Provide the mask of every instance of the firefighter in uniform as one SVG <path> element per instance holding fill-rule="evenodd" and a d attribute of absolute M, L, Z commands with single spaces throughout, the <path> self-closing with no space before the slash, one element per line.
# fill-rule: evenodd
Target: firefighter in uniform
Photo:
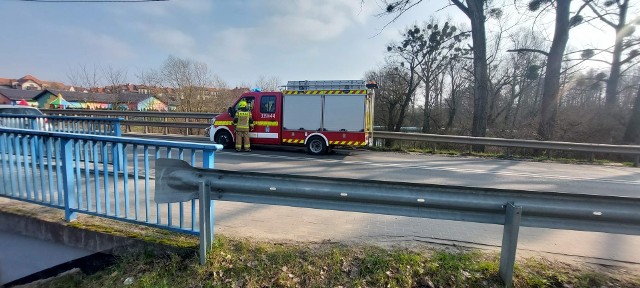
<path fill-rule="evenodd" d="M 236 137 L 236 141 L 235 146 L 237 151 L 241 151 L 244 147 L 244 151 L 251 151 L 250 146 L 249 131 L 253 129 L 254 125 L 251 113 L 248 109 L 246 100 L 241 100 L 238 104 L 238 109 L 233 120 L 233 124 L 235 125 Z"/>

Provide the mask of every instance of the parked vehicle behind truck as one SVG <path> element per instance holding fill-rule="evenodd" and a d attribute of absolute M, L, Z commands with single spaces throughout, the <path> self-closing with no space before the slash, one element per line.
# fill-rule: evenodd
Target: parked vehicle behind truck
<path fill-rule="evenodd" d="M 235 142 L 235 131 L 232 121 L 237 110 L 236 105 L 243 100 L 247 102 L 253 118 L 255 126 L 250 133 L 251 144 L 276 145 L 305 146 L 309 154 L 316 155 L 324 154 L 336 147 L 363 147 L 371 144 L 373 135 L 373 116 L 374 90 L 378 85 L 360 80 L 336 80 L 332 81 L 289 81 L 282 92 L 260 92 L 256 91 L 245 93 L 238 98 L 226 113 L 221 114 L 214 118 L 209 134 L 210 140 L 229 148 Z"/>

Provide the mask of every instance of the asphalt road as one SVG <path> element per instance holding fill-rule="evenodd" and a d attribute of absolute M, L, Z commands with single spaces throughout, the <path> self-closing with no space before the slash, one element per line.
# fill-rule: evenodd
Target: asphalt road
<path fill-rule="evenodd" d="M 635 168 L 592 165 L 576 165 L 505 160 L 486 159 L 467 157 L 454 157 L 384 152 L 354 151 L 341 151 L 336 154 L 323 157 L 308 156 L 301 151 L 282 152 L 278 151 L 257 151 L 249 153 L 231 152 L 227 150 L 216 153 L 216 168 L 234 170 L 350 178 L 467 186 L 544 191 L 640 197 L 640 169 Z"/>

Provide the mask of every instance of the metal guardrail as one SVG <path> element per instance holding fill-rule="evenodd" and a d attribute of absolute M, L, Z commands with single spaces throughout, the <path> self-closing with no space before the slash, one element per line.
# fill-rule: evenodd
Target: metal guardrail
<path fill-rule="evenodd" d="M 109 110 L 95 110 L 73 109 L 41 109 L 42 112 L 49 115 L 85 116 L 95 116 L 118 117 L 150 117 L 173 118 L 205 119 L 210 119 L 218 115 L 218 113 L 206 113 L 184 112 L 149 111 L 131 111 Z"/>
<path fill-rule="evenodd" d="M 41 111 L 49 115 L 85 116 L 122 117 L 121 124 L 125 126 L 126 130 L 129 131 L 131 126 L 138 126 L 144 127 L 144 133 L 149 133 L 149 127 L 160 127 L 165 128 L 163 134 L 169 134 L 168 128 L 186 128 L 185 132 L 188 136 L 191 129 L 204 129 L 210 126 L 210 120 L 220 114 L 216 113 L 203 113 L 181 112 L 137 111 L 100 110 L 53 109 L 42 109 Z M 178 119 L 185 119 L 181 121 Z"/>
<path fill-rule="evenodd" d="M 172 158 L 188 160 L 192 165 L 201 165 L 209 168 L 213 167 L 213 153 L 223 148 L 219 145 L 179 142 L 121 137 L 0 128 L 0 196 L 12 199 L 48 206 L 65 210 L 65 217 L 67 221 L 74 219 L 78 213 L 86 214 L 139 224 L 147 225 L 184 233 L 198 234 L 198 212 L 195 201 L 162 205 L 153 203 L 152 196 L 154 192 L 154 160 L 160 158 Z"/>
<path fill-rule="evenodd" d="M 640 198 L 512 190 L 379 181 L 299 176 L 193 168 L 186 162 L 173 159 L 157 159 L 156 164 L 157 173 L 155 201 L 159 203 L 171 203 L 200 199 L 201 211 L 207 212 L 199 216 L 205 221 L 212 221 L 208 215 L 210 200 L 242 202 L 322 209 L 461 221 L 504 225 L 499 273 L 507 286 L 511 285 L 519 230 L 520 226 L 640 235 Z M 205 258 L 213 232 L 213 223 L 201 222 L 201 263 Z"/>
<path fill-rule="evenodd" d="M 584 143 L 578 143 L 547 141 L 527 140 L 479 137 L 412 133 L 374 131 L 374 139 L 388 139 L 395 140 L 474 145 L 483 145 L 501 147 L 521 148 L 587 152 L 592 154 L 590 158 L 594 158 L 593 153 L 606 153 L 630 155 L 634 156 L 634 166 L 640 166 L 640 145 L 615 145 Z M 164 134 L 168 134 L 168 128 L 186 128 L 186 136 L 189 136 L 189 129 L 205 129 L 211 125 L 207 123 L 187 122 L 187 119 L 210 119 L 220 114 L 212 113 L 164 112 L 150 112 L 103 110 L 66 110 L 44 109 L 44 113 L 71 115 L 100 115 L 114 117 L 125 117 L 121 125 L 145 127 L 145 133 L 148 133 L 148 127 L 165 127 Z M 130 117 L 160 117 L 166 121 L 156 121 L 132 119 Z M 167 119 L 184 118 L 186 122 L 172 121 L 167 121 Z"/>
<path fill-rule="evenodd" d="M 31 115 L 0 114 L 0 128 L 7 128 L 28 129 L 52 132 L 61 132 L 87 134 L 101 135 L 120 136 L 122 135 L 121 127 L 120 123 L 122 119 L 118 118 L 75 117 L 63 116 L 59 116 L 43 115 L 45 116 Z"/>
<path fill-rule="evenodd" d="M 529 140 L 480 137 L 429 134 L 413 133 L 405 133 L 376 131 L 374 134 L 374 139 L 387 139 L 409 141 L 416 141 L 440 143 L 448 143 L 474 145 L 484 145 L 502 147 L 524 148 L 569 151 L 576 151 L 592 153 L 591 158 L 594 158 L 593 153 L 605 153 L 630 155 L 634 156 L 634 167 L 640 166 L 640 145 L 611 145 L 605 144 L 583 143 Z"/>
<path fill-rule="evenodd" d="M 436 142 L 475 145 L 483 145 L 505 147 L 527 148 L 538 149 L 545 149 L 602 153 L 628 154 L 633 155 L 640 155 L 640 146 L 636 145 L 613 145 L 603 144 L 581 143 L 546 141 L 530 140 L 512 139 L 481 137 L 460 136 L 413 133 L 405 133 L 376 131 L 373 136 L 377 138 L 387 139 L 411 141 Z"/>

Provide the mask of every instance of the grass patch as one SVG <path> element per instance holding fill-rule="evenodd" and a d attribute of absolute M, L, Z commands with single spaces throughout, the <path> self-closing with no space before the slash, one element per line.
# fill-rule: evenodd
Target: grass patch
<path fill-rule="evenodd" d="M 476 251 L 450 252 L 438 250 L 421 253 L 404 249 L 386 249 L 368 246 L 356 247 L 337 244 L 276 244 L 233 239 L 218 235 L 208 256 L 208 265 L 199 266 L 196 253 L 181 255 L 168 253 L 160 256 L 142 252 L 119 258 L 116 264 L 93 275 L 67 275 L 44 284 L 39 287 L 122 287 L 126 281 L 129 287 L 502 287 L 498 272 L 499 258 L 497 254 L 487 254 Z M 514 278 L 514 287 L 599 287 L 603 285 L 610 287 L 639 287 L 640 280 L 605 274 L 539 259 L 527 259 L 519 261 Z"/>

